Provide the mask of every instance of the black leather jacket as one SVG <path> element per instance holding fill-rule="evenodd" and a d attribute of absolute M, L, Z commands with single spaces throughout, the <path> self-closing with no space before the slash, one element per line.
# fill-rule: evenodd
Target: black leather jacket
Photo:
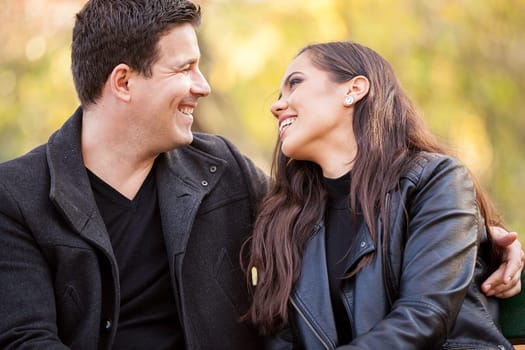
<path fill-rule="evenodd" d="M 400 188 L 389 193 L 387 199 L 389 216 L 388 231 L 379 223 L 378 240 L 374 243 L 365 224 L 358 232 L 347 261 L 348 272 L 366 255 L 374 253 L 373 260 L 351 278 L 344 281 L 341 292 L 351 325 L 352 343 L 339 346 L 331 307 L 325 251 L 325 230 L 322 222 L 305 248 L 301 273 L 290 298 L 290 328 L 268 340 L 269 349 L 404 349 L 512 349 L 511 344 L 503 337 L 494 321 L 497 317 L 497 301 L 482 294 L 478 286 L 489 274 L 487 236 L 477 204 L 473 185 L 468 172 L 456 159 L 436 154 L 422 153 L 415 158 L 409 171 L 400 178 Z"/>

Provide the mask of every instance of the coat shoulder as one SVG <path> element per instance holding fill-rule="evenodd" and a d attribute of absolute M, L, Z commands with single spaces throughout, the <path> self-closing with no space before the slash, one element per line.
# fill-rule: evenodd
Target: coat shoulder
<path fill-rule="evenodd" d="M 17 187 L 22 187 L 38 181 L 35 180 L 45 178 L 48 173 L 48 167 L 46 157 L 46 145 L 41 145 L 29 152 L 16 158 L 4 162 L 0 164 L 0 184 L 8 188 Z"/>
<path fill-rule="evenodd" d="M 419 183 L 439 172 L 447 172 L 453 169 L 466 169 L 464 165 L 456 158 L 452 156 L 444 154 L 428 152 L 418 152 L 409 160 L 405 169 L 401 177 L 401 179 L 409 180 L 415 184 Z"/>
<path fill-rule="evenodd" d="M 237 148 L 231 141 L 224 137 L 216 135 L 201 133 L 194 133 L 194 138 L 192 142 L 189 147 L 214 156 L 223 157 L 230 153 L 236 154 L 240 154 L 240 152 Z"/>

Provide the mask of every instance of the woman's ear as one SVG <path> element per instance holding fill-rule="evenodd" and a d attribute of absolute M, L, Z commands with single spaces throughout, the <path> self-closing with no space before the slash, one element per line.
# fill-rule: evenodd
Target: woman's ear
<path fill-rule="evenodd" d="M 129 88 L 128 83 L 132 73 L 131 69 L 128 65 L 124 64 L 118 64 L 113 70 L 110 75 L 109 80 L 109 84 L 111 91 L 115 97 L 128 103 L 131 99 L 130 89 Z"/>
<path fill-rule="evenodd" d="M 351 79 L 347 84 L 348 88 L 346 96 L 350 96 L 353 98 L 352 103 L 354 103 L 360 100 L 368 94 L 370 86 L 369 80 L 365 76 L 359 75 Z"/>

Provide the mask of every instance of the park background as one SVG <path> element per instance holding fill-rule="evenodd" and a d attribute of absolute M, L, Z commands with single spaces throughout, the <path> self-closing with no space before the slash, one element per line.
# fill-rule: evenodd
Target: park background
<path fill-rule="evenodd" d="M 525 243 L 525 220 L 522 214 L 525 208 L 525 103 L 522 96 L 525 90 L 525 0 L 429 0 L 203 0 L 198 2 L 203 6 L 203 23 L 198 32 L 202 53 L 202 69 L 212 86 L 212 95 L 201 101 L 195 115 L 195 129 L 226 136 L 267 172 L 277 131 L 276 123 L 268 109 L 276 99 L 282 74 L 297 51 L 307 43 L 332 40 L 355 40 L 373 48 L 392 63 L 404 87 L 423 113 L 429 126 L 475 174 L 494 200 L 509 227 L 519 232 Z M 50 134 L 59 127 L 78 105 L 71 78 L 69 53 L 71 32 L 74 16 L 86 0 L 0 0 L 0 161 L 11 159 L 46 141 Z"/>

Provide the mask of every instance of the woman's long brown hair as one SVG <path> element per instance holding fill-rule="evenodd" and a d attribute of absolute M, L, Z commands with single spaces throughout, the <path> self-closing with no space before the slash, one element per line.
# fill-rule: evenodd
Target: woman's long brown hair
<path fill-rule="evenodd" d="M 377 235 L 376 221 L 379 216 L 384 222 L 387 216 L 385 204 L 386 192 L 396 188 L 401 174 L 415 152 L 423 151 L 447 153 L 425 126 L 421 117 L 403 90 L 390 64 L 376 52 L 362 45 L 351 42 L 332 42 L 310 45 L 301 50 L 298 55 L 307 54 L 316 67 L 329 73 L 331 79 L 336 82 L 346 82 L 358 75 L 366 76 L 371 84 L 368 94 L 354 105 L 353 129 L 357 144 L 357 154 L 354 161 L 349 202 L 352 207 L 360 203 L 365 221 L 375 242 Z M 258 282 L 253 292 L 253 302 L 246 317 L 256 324 L 264 334 L 274 332 L 288 323 L 288 299 L 299 276 L 303 249 L 307 240 L 312 236 L 315 226 L 322 217 L 326 201 L 321 168 L 313 162 L 289 159 L 282 152 L 279 140 L 274 150 L 272 169 L 273 184 L 260 209 L 251 240 L 247 243 L 250 251 L 249 268 L 256 267 L 258 274 Z M 499 220 L 485 199 L 481 190 L 476 184 L 479 204 L 487 224 L 498 224 Z M 368 255 L 351 274 L 356 272 L 373 257 Z"/>

